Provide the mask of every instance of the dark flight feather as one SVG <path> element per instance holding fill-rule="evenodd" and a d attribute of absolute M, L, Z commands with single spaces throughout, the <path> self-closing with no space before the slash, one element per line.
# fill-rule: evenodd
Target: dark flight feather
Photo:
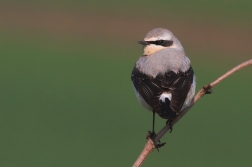
<path fill-rule="evenodd" d="M 131 79 L 135 87 L 135 88 L 142 97 L 152 108 L 155 112 L 159 114 L 160 117 L 167 119 L 173 119 L 176 115 L 176 113 L 179 113 L 182 107 L 193 82 L 194 73 L 191 67 L 185 72 L 180 72 L 176 73 L 173 71 L 168 71 L 164 74 L 159 74 L 154 78 L 145 74 L 138 70 L 135 66 L 132 72 Z M 162 104 L 162 101 L 159 99 L 162 93 L 166 93 L 171 92 L 172 96 L 171 101 L 166 101 L 169 99 L 165 99 L 165 104 Z M 161 111 L 165 108 L 166 111 Z M 169 105 L 167 108 L 167 104 Z"/>

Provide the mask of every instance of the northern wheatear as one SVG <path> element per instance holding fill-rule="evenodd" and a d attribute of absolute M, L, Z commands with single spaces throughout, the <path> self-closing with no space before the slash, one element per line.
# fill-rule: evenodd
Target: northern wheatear
<path fill-rule="evenodd" d="M 147 109 L 153 112 L 153 127 L 152 131 L 153 135 L 155 134 L 154 130 L 154 126 L 155 114 L 156 113 L 162 118 L 167 119 L 167 123 L 171 124 L 171 123 L 176 117 L 180 111 L 189 106 L 194 96 L 196 84 L 194 72 L 190 64 L 190 60 L 185 54 L 184 50 L 179 40 L 173 35 L 171 31 L 161 28 L 156 28 L 148 32 L 143 41 L 139 41 L 138 43 L 144 45 L 144 52 L 142 56 L 137 61 L 132 72 L 131 79 L 133 83 L 136 96 L 139 102 Z"/>

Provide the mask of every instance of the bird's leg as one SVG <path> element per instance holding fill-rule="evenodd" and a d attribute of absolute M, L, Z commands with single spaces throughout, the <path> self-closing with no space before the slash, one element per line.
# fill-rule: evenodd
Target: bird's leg
<path fill-rule="evenodd" d="M 152 131 L 148 131 L 148 134 L 146 138 L 149 139 L 150 138 L 153 142 L 155 144 L 155 148 L 159 151 L 159 148 L 165 145 L 167 143 L 161 143 L 161 142 L 159 139 L 157 143 L 155 143 L 155 139 L 156 135 L 154 128 L 155 130 L 155 111 L 153 111 L 153 120 Z"/>
<path fill-rule="evenodd" d="M 153 111 L 153 118 L 152 131 L 148 131 L 147 139 L 148 138 L 150 138 L 154 141 L 156 134 L 154 129 L 155 127 L 155 111 Z"/>
<path fill-rule="evenodd" d="M 166 125 L 167 123 L 170 127 L 170 133 L 171 133 L 173 129 L 172 125 L 172 121 L 173 120 L 169 119 L 166 121 Z"/>
<path fill-rule="evenodd" d="M 155 134 L 155 129 L 154 131 L 155 127 L 155 111 L 153 111 L 153 119 L 152 132 L 153 133 Z"/>

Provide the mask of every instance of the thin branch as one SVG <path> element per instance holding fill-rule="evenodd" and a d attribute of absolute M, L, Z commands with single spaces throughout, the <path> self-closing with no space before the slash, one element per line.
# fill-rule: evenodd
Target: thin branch
<path fill-rule="evenodd" d="M 139 156 L 138 159 L 140 160 L 141 158 L 141 161 L 136 161 L 133 166 L 133 167 L 137 167 L 141 166 L 143 162 L 152 151 L 155 147 L 155 146 L 152 140 L 150 139 L 149 138 L 142 152 Z"/>
<path fill-rule="evenodd" d="M 190 105 L 185 109 L 179 113 L 179 114 L 176 118 L 172 123 L 172 126 L 178 122 L 190 109 L 198 100 L 206 94 L 210 94 L 211 93 L 211 89 L 226 78 L 228 77 L 237 71 L 247 66 L 252 65 L 252 59 L 249 60 L 244 62 L 238 65 L 227 72 L 217 79 L 211 83 L 206 85 L 201 89 L 198 92 L 195 96 L 193 100 Z M 133 167 L 140 167 L 149 154 L 155 149 L 155 143 L 157 144 L 158 142 L 161 138 L 170 128 L 169 124 L 167 124 L 158 132 L 155 138 L 154 142 L 149 138 L 143 150 L 134 164 Z"/>

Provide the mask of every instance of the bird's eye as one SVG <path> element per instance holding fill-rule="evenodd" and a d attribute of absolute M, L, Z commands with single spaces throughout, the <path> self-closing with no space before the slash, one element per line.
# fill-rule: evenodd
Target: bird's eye
<path fill-rule="evenodd" d="M 164 42 L 164 40 L 158 40 L 157 43 L 158 45 L 162 45 Z"/>
<path fill-rule="evenodd" d="M 159 40 L 159 45 L 161 45 L 165 47 L 167 47 L 172 46 L 173 42 L 172 40 Z"/>

